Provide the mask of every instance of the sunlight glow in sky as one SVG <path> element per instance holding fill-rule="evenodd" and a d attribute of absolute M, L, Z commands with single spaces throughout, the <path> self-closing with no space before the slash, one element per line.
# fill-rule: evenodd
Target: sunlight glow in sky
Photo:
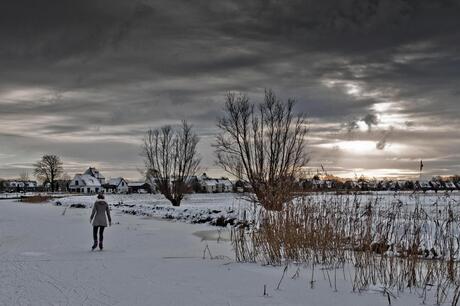
<path fill-rule="evenodd" d="M 376 149 L 376 144 L 374 141 L 358 140 L 353 140 L 349 141 L 341 141 L 329 143 L 321 144 L 317 147 L 332 149 L 337 150 L 342 150 L 349 154 L 357 156 L 366 155 L 379 155 L 381 156 L 387 154 L 400 154 L 407 150 L 407 147 L 401 144 L 393 143 L 387 147 L 385 151 L 380 151 Z"/>
<path fill-rule="evenodd" d="M 245 93 L 255 103 L 261 102 L 265 88 L 271 88 L 282 101 L 293 97 L 297 102 L 295 110 L 306 114 L 309 120 L 308 150 L 311 170 L 326 166 L 329 172 L 340 175 L 370 174 L 374 176 L 415 176 L 421 158 L 425 161 L 424 175 L 448 175 L 460 173 L 460 117 L 460 59 L 458 47 L 460 23 L 460 1 L 394 1 L 389 5 L 384 1 L 365 0 L 359 1 L 247 1 L 237 0 L 200 2 L 179 0 L 111 1 L 97 0 L 85 1 L 43 1 L 39 11 L 35 5 L 24 5 L 24 1 L 3 1 L 0 13 L 0 177 L 15 178 L 27 168 L 32 174 L 34 164 L 44 153 L 60 154 L 69 174 L 83 171 L 90 166 L 99 167 L 106 177 L 121 176 L 138 180 L 144 163 L 138 151 L 145 130 L 186 120 L 193 124 L 201 139 L 202 171 L 214 176 L 226 175 L 216 164 L 213 145 L 217 131 L 216 122 L 221 115 L 227 92 Z"/>

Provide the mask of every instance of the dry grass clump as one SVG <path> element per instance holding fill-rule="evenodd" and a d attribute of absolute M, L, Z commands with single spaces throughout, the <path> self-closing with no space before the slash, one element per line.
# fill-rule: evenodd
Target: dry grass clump
<path fill-rule="evenodd" d="M 50 196 L 44 195 L 36 195 L 32 196 L 22 196 L 21 198 L 21 202 L 30 203 L 43 203 L 48 201 L 52 198 Z"/>
<path fill-rule="evenodd" d="M 424 294 L 432 287 L 436 288 L 436 301 L 442 304 L 450 295 L 453 304 L 460 298 L 460 271 L 459 266 L 460 234 L 459 227 L 460 213 L 456 200 L 447 196 L 441 196 L 433 203 L 426 205 L 415 195 L 411 195 L 412 205 L 404 204 L 404 199 L 373 196 L 350 196 L 330 196 L 304 197 L 286 205 L 281 212 L 261 210 L 255 227 L 251 229 L 234 228 L 232 238 L 237 261 L 257 261 L 274 265 L 294 263 L 306 263 L 312 266 L 319 265 L 333 269 L 348 266 L 353 267 L 352 285 L 354 290 L 360 291 L 374 285 L 401 290 L 408 288 L 421 289 Z"/>

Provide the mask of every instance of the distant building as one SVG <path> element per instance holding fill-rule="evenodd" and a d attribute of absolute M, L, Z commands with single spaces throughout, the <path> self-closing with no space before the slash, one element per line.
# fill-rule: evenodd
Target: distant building
<path fill-rule="evenodd" d="M 324 180 L 322 184 L 322 188 L 325 189 L 330 189 L 335 188 L 335 184 L 334 181 L 330 180 Z"/>
<path fill-rule="evenodd" d="M 69 192 L 86 193 L 95 193 L 104 192 L 105 177 L 94 167 L 90 167 L 82 174 L 76 174 L 73 178 L 68 185 Z"/>
<path fill-rule="evenodd" d="M 204 174 L 199 177 L 198 178 L 198 183 L 200 188 L 200 192 L 207 193 L 225 193 L 232 192 L 233 190 L 233 184 L 230 180 L 226 178 L 222 178 L 218 179 L 208 177 L 205 172 Z"/>
<path fill-rule="evenodd" d="M 417 181 L 415 184 L 416 188 L 424 191 L 430 190 L 432 188 L 429 182 L 430 181 L 423 180 L 421 181 Z"/>
<path fill-rule="evenodd" d="M 212 179 L 207 179 L 200 182 L 201 188 L 201 192 L 208 193 L 212 193 L 217 192 L 217 184 L 216 180 Z"/>
<path fill-rule="evenodd" d="M 154 189 L 149 183 L 145 182 L 128 182 L 128 193 L 142 193 L 140 194 L 149 193 L 154 193 Z"/>
<path fill-rule="evenodd" d="M 441 189 L 442 189 L 442 185 L 440 181 L 433 179 L 429 181 L 430 186 L 431 184 L 431 189 L 435 191 L 436 192 Z"/>
<path fill-rule="evenodd" d="M 451 181 L 445 181 L 444 183 L 445 189 L 449 190 L 451 191 L 456 189 L 456 185 Z"/>
<path fill-rule="evenodd" d="M 234 187 L 236 192 L 241 193 L 247 193 L 252 192 L 252 187 L 250 183 L 242 180 L 239 180 L 235 182 Z"/>
<path fill-rule="evenodd" d="M 87 175 L 89 175 L 95 178 L 99 181 L 101 185 L 104 185 L 105 183 L 105 178 L 96 168 L 92 167 L 90 167 L 82 174 Z"/>
<path fill-rule="evenodd" d="M 120 177 L 116 178 L 113 178 L 109 179 L 108 183 L 102 185 L 104 188 L 105 192 L 114 193 L 127 193 L 129 192 L 129 188 L 128 183 L 124 178 Z"/>
<path fill-rule="evenodd" d="M 26 180 L 28 181 L 16 180 L 6 180 L 1 183 L 3 184 L 2 189 L 7 192 L 32 192 L 37 191 L 38 185 L 36 181 Z"/>
<path fill-rule="evenodd" d="M 363 179 L 359 179 L 357 183 L 356 183 L 359 189 L 362 190 L 369 190 L 369 183 L 368 181 Z"/>
<path fill-rule="evenodd" d="M 97 193 L 103 191 L 102 185 L 98 179 L 90 175 L 86 174 L 76 174 L 69 184 L 69 191 L 71 192 L 82 193 Z"/>
<path fill-rule="evenodd" d="M 398 180 L 397 182 L 399 189 L 406 189 L 408 184 L 408 181 L 404 180 Z"/>
<path fill-rule="evenodd" d="M 313 179 L 311 182 L 313 190 L 314 189 L 322 189 L 323 183 L 324 182 L 320 179 Z"/>
<path fill-rule="evenodd" d="M 230 180 L 226 178 L 221 178 L 223 179 L 217 179 L 217 186 L 218 192 L 229 193 L 229 192 L 233 192 L 233 184 Z"/>

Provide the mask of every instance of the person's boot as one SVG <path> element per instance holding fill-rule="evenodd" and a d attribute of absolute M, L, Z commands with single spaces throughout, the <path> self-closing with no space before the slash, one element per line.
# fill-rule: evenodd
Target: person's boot
<path fill-rule="evenodd" d="M 95 240 L 93 246 L 92 247 L 92 251 L 94 251 L 96 249 L 98 241 L 97 243 L 97 240 Z"/>
<path fill-rule="evenodd" d="M 103 248 L 103 241 L 100 241 L 99 244 L 99 249 L 102 250 Z"/>

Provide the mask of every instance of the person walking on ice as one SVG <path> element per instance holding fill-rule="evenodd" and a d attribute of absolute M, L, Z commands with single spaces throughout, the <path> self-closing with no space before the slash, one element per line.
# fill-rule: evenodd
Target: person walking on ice
<path fill-rule="evenodd" d="M 99 232 L 99 249 L 102 250 L 103 248 L 103 235 L 105 227 L 107 227 L 107 219 L 110 227 L 111 225 L 111 219 L 110 210 L 108 205 L 106 201 L 104 201 L 104 194 L 99 194 L 96 201 L 93 206 L 92 212 L 90 218 L 90 224 L 92 221 L 93 229 L 93 235 L 94 243 L 92 247 L 92 250 L 96 249 L 98 242 L 98 230 Z M 107 218 L 106 217 L 107 214 Z"/>

